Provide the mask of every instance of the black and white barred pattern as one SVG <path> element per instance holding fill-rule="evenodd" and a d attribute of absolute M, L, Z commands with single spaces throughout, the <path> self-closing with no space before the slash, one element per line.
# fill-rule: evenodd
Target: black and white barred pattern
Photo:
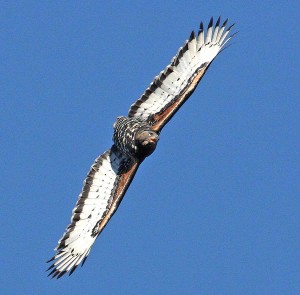
<path fill-rule="evenodd" d="M 181 106 L 185 102 L 195 89 L 211 63 L 218 54 L 224 49 L 226 44 L 234 35 L 228 36 L 233 26 L 232 25 L 226 29 L 228 18 L 221 25 L 221 18 L 219 17 L 215 25 L 212 17 L 205 32 L 203 22 L 200 23 L 198 34 L 192 32 L 189 38 L 182 47 L 179 48 L 178 52 L 172 59 L 170 64 L 154 78 L 154 80 L 142 95 L 131 107 L 127 116 L 147 120 L 150 124 L 154 126 L 154 130 L 161 130 Z M 177 104 L 173 109 L 172 107 Z"/>
<path fill-rule="evenodd" d="M 120 151 L 121 151 L 125 154 L 132 157 L 132 156 L 136 155 L 137 151 L 137 147 L 135 143 L 135 138 L 134 138 L 137 131 L 141 129 L 151 129 L 150 125 L 144 120 L 138 118 L 118 117 L 117 120 L 114 125 L 114 130 L 113 139 L 114 143 Z"/>
<path fill-rule="evenodd" d="M 70 223 L 55 249 L 58 253 L 48 262 L 53 261 L 53 263 L 48 270 L 51 269 L 50 276 L 59 278 L 67 272 L 70 274 L 77 268 L 80 263 L 84 263 L 97 237 L 103 229 L 108 221 L 103 221 L 112 209 L 111 217 L 117 208 L 116 202 L 116 197 L 120 196 L 120 202 L 123 194 L 117 192 L 123 174 L 127 172 L 134 164 L 132 159 L 123 154 L 114 145 L 112 148 L 101 155 L 96 159 L 89 172 L 84 182 L 83 188 L 80 194 L 72 213 L 71 224 Z"/>

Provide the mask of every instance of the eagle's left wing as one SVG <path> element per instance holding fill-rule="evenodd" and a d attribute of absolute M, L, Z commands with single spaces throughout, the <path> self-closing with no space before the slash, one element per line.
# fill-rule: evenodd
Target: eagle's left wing
<path fill-rule="evenodd" d="M 67 228 L 63 236 L 59 241 L 55 250 L 57 251 L 56 255 L 47 262 L 54 261 L 48 270 L 52 269 L 49 275 L 59 278 L 67 272 L 72 273 L 82 261 L 84 263 L 96 239 L 117 209 L 138 168 L 140 163 L 125 155 L 119 151 L 115 145 L 110 149 L 96 159 L 90 170 L 84 183 L 84 185 L 73 212 L 71 223 Z"/>
<path fill-rule="evenodd" d="M 213 28 L 213 18 L 210 22 L 205 36 L 202 22 L 197 36 L 192 32 L 191 36 L 184 46 L 180 48 L 177 54 L 172 60 L 170 64 L 157 76 L 144 93 L 131 107 L 129 111 L 129 117 L 138 117 L 146 120 L 152 125 L 154 130 L 159 132 L 178 110 L 194 91 L 203 76 L 211 63 L 220 51 L 221 51 L 232 36 L 228 37 L 227 36 L 233 25 L 226 30 L 227 19 L 220 27 L 220 17 Z"/>

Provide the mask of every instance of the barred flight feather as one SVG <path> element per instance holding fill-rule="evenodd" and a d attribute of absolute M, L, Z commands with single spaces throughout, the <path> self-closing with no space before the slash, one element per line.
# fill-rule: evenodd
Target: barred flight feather
<path fill-rule="evenodd" d="M 119 202 L 126 190 L 122 189 L 121 194 L 116 194 L 118 186 L 123 174 L 133 166 L 133 160 L 121 152 L 114 146 L 97 158 L 91 168 L 84 183 L 82 191 L 75 206 L 71 220 L 71 224 L 67 228 L 65 233 L 59 241 L 56 248 L 57 254 L 47 262 L 55 261 L 47 270 L 53 269 L 48 275 L 59 278 L 70 270 L 70 274 L 74 271 L 81 262 L 84 262 L 90 251 L 90 250 L 96 239 L 108 221 L 102 222 L 107 215 L 108 211 L 111 210 L 115 202 Z M 128 186 L 135 173 L 133 173 L 129 180 Z"/>
<path fill-rule="evenodd" d="M 157 76 L 144 93 L 130 108 L 128 116 L 142 118 L 152 125 L 154 130 L 160 131 L 192 93 L 195 89 L 211 63 L 224 46 L 231 38 L 227 36 L 232 27 L 231 26 L 224 32 L 228 19 L 220 26 L 220 17 L 213 28 L 213 19 L 212 17 L 207 28 L 206 37 L 204 30 L 202 21 L 200 25 L 197 37 L 193 31 L 183 47 L 179 48 L 178 52 L 167 67 Z"/>

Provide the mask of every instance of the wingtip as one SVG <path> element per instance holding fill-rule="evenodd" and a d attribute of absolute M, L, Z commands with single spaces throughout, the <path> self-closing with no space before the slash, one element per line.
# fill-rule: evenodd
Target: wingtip
<path fill-rule="evenodd" d="M 188 41 L 191 42 L 194 38 L 195 40 L 195 33 L 193 30 L 191 33 Z"/>
<path fill-rule="evenodd" d="M 83 260 L 82 259 L 81 267 L 84 265 L 88 257 L 89 256 L 85 256 Z"/>
<path fill-rule="evenodd" d="M 57 279 L 61 278 L 67 271 L 64 271 L 60 272 L 56 278 Z"/>
<path fill-rule="evenodd" d="M 48 275 L 48 277 L 52 276 L 51 279 L 54 278 L 54 275 L 53 274 L 56 272 L 57 272 L 56 268 L 52 270 Z M 52 275 L 53 275 L 53 276 Z"/>
<path fill-rule="evenodd" d="M 213 25 L 213 18 L 212 16 L 208 25 L 208 29 L 212 27 Z"/>
<path fill-rule="evenodd" d="M 233 24 L 228 27 L 227 31 L 229 32 L 235 24 L 234 22 Z"/>
<path fill-rule="evenodd" d="M 237 31 L 235 32 L 231 35 L 229 37 L 230 39 L 239 33 L 241 31 Z"/>
<path fill-rule="evenodd" d="M 227 24 L 229 20 L 227 17 L 226 19 L 223 23 L 222 27 L 225 27 Z"/>
<path fill-rule="evenodd" d="M 77 268 L 79 264 L 75 265 L 74 265 L 70 271 L 68 275 L 71 276 L 73 273 Z"/>
<path fill-rule="evenodd" d="M 45 262 L 48 263 L 52 262 L 55 258 L 55 256 L 52 257 L 52 258 Z"/>
<path fill-rule="evenodd" d="M 50 268 L 49 266 L 47 270 L 46 271 L 46 272 L 53 268 L 55 265 L 55 264 L 54 262 L 51 266 L 50 264 Z"/>
<path fill-rule="evenodd" d="M 199 27 L 199 32 L 202 32 L 204 30 L 204 26 L 202 21 L 201 20 Z"/>
<path fill-rule="evenodd" d="M 57 271 L 53 274 L 52 278 L 59 278 L 57 277 L 60 273 L 60 271 L 56 270 Z"/>

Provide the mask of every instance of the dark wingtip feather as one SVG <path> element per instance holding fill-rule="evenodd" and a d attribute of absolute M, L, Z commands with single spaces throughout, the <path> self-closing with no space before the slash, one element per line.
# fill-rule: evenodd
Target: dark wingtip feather
<path fill-rule="evenodd" d="M 56 268 L 52 270 L 48 275 L 48 277 L 55 273 L 57 271 Z M 52 277 L 53 279 L 53 276 Z"/>
<path fill-rule="evenodd" d="M 60 273 L 60 271 L 56 270 L 57 271 L 53 274 L 52 278 L 53 278 L 57 277 Z"/>
<path fill-rule="evenodd" d="M 54 263 L 45 271 L 48 271 L 54 267 L 55 265 L 55 263 Z"/>
<path fill-rule="evenodd" d="M 88 257 L 89 256 L 85 256 L 83 260 L 82 259 L 81 267 L 84 265 Z"/>
<path fill-rule="evenodd" d="M 239 31 L 238 31 L 236 32 L 235 32 L 231 35 L 229 37 L 230 39 L 235 36 L 235 35 L 239 33 Z"/>
<path fill-rule="evenodd" d="M 199 32 L 202 32 L 204 29 L 203 22 L 201 22 L 199 28 Z"/>
<path fill-rule="evenodd" d="M 189 42 L 191 42 L 194 38 L 195 40 L 195 33 L 196 32 L 192 31 L 189 38 Z"/>
<path fill-rule="evenodd" d="M 64 275 L 67 271 L 62 271 L 62 273 L 61 271 L 57 277 L 57 279 L 58 279 Z"/>
<path fill-rule="evenodd" d="M 54 260 L 55 260 L 55 256 L 54 256 L 49 260 L 45 262 L 48 263 Z"/>
<path fill-rule="evenodd" d="M 215 28 L 219 26 L 220 24 L 221 17 L 219 15 L 219 17 L 215 25 Z"/>
<path fill-rule="evenodd" d="M 234 22 L 230 27 L 228 27 L 227 31 L 230 31 L 235 24 Z"/>
<path fill-rule="evenodd" d="M 226 26 L 229 19 L 227 18 L 224 22 L 222 26 L 223 27 L 225 27 Z"/>
<path fill-rule="evenodd" d="M 213 18 L 212 16 L 208 25 L 208 29 L 213 26 Z"/>
<path fill-rule="evenodd" d="M 69 276 L 71 276 L 73 272 L 77 269 L 78 265 L 74 265 L 70 271 L 69 274 Z"/>

